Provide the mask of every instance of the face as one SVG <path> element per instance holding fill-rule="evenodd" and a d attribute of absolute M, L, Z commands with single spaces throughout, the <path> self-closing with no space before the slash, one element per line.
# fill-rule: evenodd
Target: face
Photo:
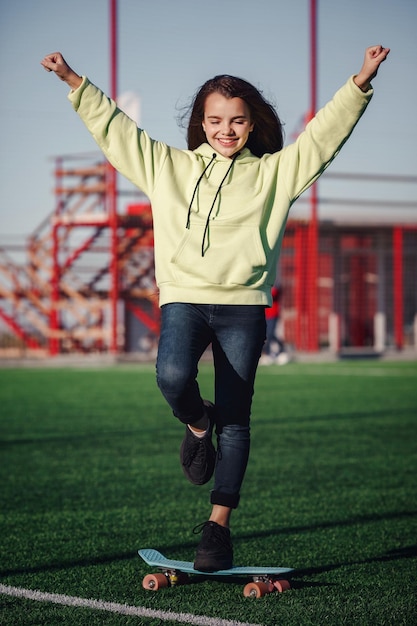
<path fill-rule="evenodd" d="M 204 117 L 202 124 L 208 142 L 214 150 L 223 156 L 230 158 L 244 147 L 254 126 L 250 119 L 250 113 L 249 108 L 245 101 L 237 97 L 231 98 L 227 98 L 216 92 L 209 94 L 205 100 Z"/>

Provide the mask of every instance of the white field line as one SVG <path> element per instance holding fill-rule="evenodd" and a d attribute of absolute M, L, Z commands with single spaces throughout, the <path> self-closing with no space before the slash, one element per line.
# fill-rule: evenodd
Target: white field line
<path fill-rule="evenodd" d="M 184 613 L 177 613 L 169 611 L 160 611 L 138 606 L 134 606 L 98 600 L 45 592 L 0 584 L 0 594 L 37 601 L 46 602 L 67 606 L 86 608 L 110 612 L 125 615 L 178 622 L 182 624 L 192 624 L 198 626 L 263 626 L 259 624 L 251 624 L 238 621 L 228 620 Z"/>

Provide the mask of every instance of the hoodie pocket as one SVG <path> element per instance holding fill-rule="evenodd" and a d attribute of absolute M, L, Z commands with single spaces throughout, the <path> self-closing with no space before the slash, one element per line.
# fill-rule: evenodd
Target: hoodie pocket
<path fill-rule="evenodd" d="M 187 285 L 202 285 L 206 284 L 227 285 L 255 285 L 262 281 L 266 268 L 266 257 L 260 236 L 258 227 L 254 226 L 237 224 L 223 224 L 214 222 L 210 222 L 204 257 L 201 252 L 204 230 L 202 226 L 194 224 L 187 230 L 171 260 L 171 265 L 174 281 Z"/>

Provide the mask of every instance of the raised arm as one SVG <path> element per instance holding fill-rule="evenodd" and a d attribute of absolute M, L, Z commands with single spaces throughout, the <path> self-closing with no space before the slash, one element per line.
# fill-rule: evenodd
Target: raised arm
<path fill-rule="evenodd" d="M 169 151 L 174 149 L 161 142 L 154 141 L 144 130 L 137 128 L 137 124 L 122 111 L 118 108 L 117 103 L 107 96 L 86 77 L 81 77 L 67 64 L 61 53 L 57 52 L 45 56 L 41 64 L 48 72 L 53 72 L 72 89 L 67 97 L 108 160 L 117 170 L 145 193 L 150 199 L 154 191 L 155 183 L 158 178 Z"/>
<path fill-rule="evenodd" d="M 75 72 L 72 69 L 66 62 L 61 53 L 56 52 L 45 56 L 41 63 L 41 64 L 48 72 L 53 72 L 72 89 L 77 89 L 82 82 L 82 78 Z"/>
<path fill-rule="evenodd" d="M 338 90 L 332 99 L 318 111 L 294 143 L 287 146 L 281 152 L 281 174 L 284 174 L 283 180 L 291 200 L 295 199 L 309 187 L 323 172 L 338 154 L 350 136 L 372 97 L 371 81 L 376 75 L 380 65 L 387 57 L 390 49 L 380 46 L 373 46 L 366 49 L 362 68 L 358 74 L 348 80 L 342 88 Z M 282 168 L 283 162 L 287 165 L 287 169 Z"/>
<path fill-rule="evenodd" d="M 354 81 L 361 90 L 365 92 L 369 89 L 371 81 L 377 74 L 380 65 L 387 57 L 390 51 L 390 48 L 385 48 L 380 45 L 372 46 L 366 49 L 362 67 L 359 73 L 354 77 Z"/>

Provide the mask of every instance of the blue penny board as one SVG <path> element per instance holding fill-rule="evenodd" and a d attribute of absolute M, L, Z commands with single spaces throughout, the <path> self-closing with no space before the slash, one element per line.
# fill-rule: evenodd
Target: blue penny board
<path fill-rule="evenodd" d="M 192 574 L 208 576 L 227 576 L 238 575 L 248 576 L 279 575 L 293 571 L 293 568 L 277 567 L 233 567 L 229 569 L 214 571 L 216 572 L 203 572 L 195 569 L 192 562 L 175 560 L 168 559 L 158 551 L 153 549 L 141 549 L 137 551 L 139 555 L 149 566 L 162 569 L 173 570 Z"/>

